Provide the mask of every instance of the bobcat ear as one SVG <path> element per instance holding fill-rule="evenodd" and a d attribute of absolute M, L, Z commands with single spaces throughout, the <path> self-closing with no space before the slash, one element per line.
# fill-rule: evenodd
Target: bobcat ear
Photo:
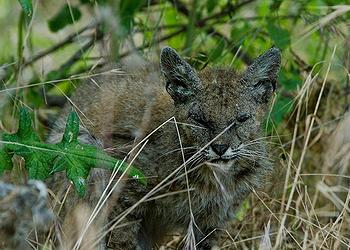
<path fill-rule="evenodd" d="M 251 84 L 253 89 L 253 94 L 257 100 L 257 101 L 262 102 L 268 102 L 268 101 L 272 95 L 276 88 L 278 74 L 280 67 L 281 62 L 281 58 L 280 49 L 273 47 L 260 56 L 256 59 L 254 61 L 247 69 L 244 75 L 243 79 Z"/>
<path fill-rule="evenodd" d="M 161 50 L 160 59 L 160 67 L 161 71 L 165 78 L 167 91 L 176 103 L 182 103 L 187 101 L 190 97 L 194 96 L 197 91 L 199 91 L 201 84 L 198 76 L 193 68 L 179 56 L 175 50 L 170 47 L 166 47 Z"/>

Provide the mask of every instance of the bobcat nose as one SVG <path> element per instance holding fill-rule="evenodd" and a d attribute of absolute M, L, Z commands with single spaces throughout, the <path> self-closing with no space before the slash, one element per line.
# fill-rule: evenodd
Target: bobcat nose
<path fill-rule="evenodd" d="M 211 147 L 214 152 L 218 155 L 221 156 L 226 152 L 229 147 L 229 145 L 225 144 L 212 144 Z"/>

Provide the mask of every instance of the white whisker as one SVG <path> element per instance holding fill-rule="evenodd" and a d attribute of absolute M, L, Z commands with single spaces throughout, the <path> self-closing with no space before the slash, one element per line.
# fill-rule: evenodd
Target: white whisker
<path fill-rule="evenodd" d="M 185 150 L 198 149 L 198 147 L 196 146 L 191 146 L 193 147 L 188 147 L 178 148 L 167 152 L 161 155 L 156 159 L 158 159 L 164 156 L 168 155 L 172 153 L 174 153 L 178 151 Z"/>

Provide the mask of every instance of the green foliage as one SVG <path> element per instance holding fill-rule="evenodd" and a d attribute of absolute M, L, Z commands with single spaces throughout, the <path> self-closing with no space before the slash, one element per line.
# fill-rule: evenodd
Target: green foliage
<path fill-rule="evenodd" d="M 28 169 L 29 178 L 44 180 L 53 174 L 64 170 L 68 179 L 73 183 L 79 196 L 84 196 L 86 189 L 86 180 L 92 168 L 97 167 L 113 170 L 117 168 L 122 171 L 127 171 L 133 177 L 138 179 L 144 184 L 146 184 L 143 174 L 138 170 L 132 166 L 128 166 L 121 161 L 113 158 L 100 149 L 90 145 L 79 143 L 77 138 L 79 131 L 79 119 L 75 111 L 69 115 L 62 141 L 56 144 L 48 144 L 40 142 L 39 138 L 33 129 L 30 112 L 26 109 L 21 107 L 20 112 L 19 125 L 17 133 L 11 134 L 3 134 L 2 138 L 4 146 L 0 152 L 0 174 L 12 168 L 11 156 L 15 154 L 24 158 L 27 171 Z"/>
<path fill-rule="evenodd" d="M 212 49 L 214 50 L 209 53 L 209 61 L 214 61 L 218 60 L 219 57 L 221 57 L 225 49 L 226 45 L 226 44 L 224 40 L 220 40 L 217 44 L 216 48 Z"/>
<path fill-rule="evenodd" d="M 129 32 L 131 28 L 133 23 L 134 17 L 137 11 L 141 6 L 144 1 L 142 0 L 131 0 L 129 1 L 120 1 L 120 17 L 121 23 L 125 30 Z"/>
<path fill-rule="evenodd" d="M 244 200 L 241 206 L 235 215 L 235 218 L 239 221 L 243 221 L 245 216 L 249 210 L 251 206 L 250 207 L 249 199 L 245 199 L 247 200 Z"/>
<path fill-rule="evenodd" d="M 301 82 L 300 60 L 291 55 L 290 50 L 296 51 L 296 55 L 306 62 L 305 68 L 324 60 L 332 50 L 329 44 L 341 44 L 347 35 L 346 22 L 350 16 L 349 12 L 340 15 L 331 22 L 315 26 L 319 20 L 335 11 L 334 5 L 342 4 L 340 0 L 285 1 L 281 0 L 257 1 L 229 1 L 225 0 L 185 1 L 144 1 L 140 0 L 122 1 L 100 0 L 80 0 L 71 5 L 63 3 L 52 9 L 57 12 L 47 23 L 51 31 L 57 32 L 77 21 L 81 20 L 76 26 L 77 30 L 83 25 L 82 19 L 99 22 L 94 28 L 96 33 L 90 31 L 83 34 L 82 39 L 76 39 L 80 34 L 76 31 L 77 36 L 68 43 L 63 43 L 64 50 L 57 50 L 53 56 L 56 65 L 45 70 L 42 78 L 38 72 L 33 73 L 31 83 L 62 80 L 59 91 L 52 85 L 44 85 L 49 97 L 61 97 L 70 93 L 75 83 L 68 78 L 72 75 L 86 72 L 100 62 L 96 52 L 98 41 L 96 34 L 101 34 L 103 39 L 110 39 L 111 48 L 108 53 L 117 61 L 122 57 L 138 50 L 147 57 L 149 52 L 158 46 L 166 44 L 177 49 L 183 49 L 187 59 L 199 70 L 210 65 L 230 65 L 239 71 L 244 69 L 254 58 L 273 45 L 283 50 L 283 64 L 279 80 L 279 92 L 285 92 L 283 96 L 293 96 Z M 6 60 L 23 62 L 23 47 L 29 47 L 34 52 L 42 50 L 43 45 L 53 43 L 39 34 L 31 35 L 35 31 L 36 23 L 29 32 L 29 39 L 25 40 L 23 32 L 25 25 L 22 19 L 22 24 L 18 26 L 21 36 L 18 37 L 17 46 L 18 53 L 13 53 L 13 59 L 9 59 L 11 55 L 6 55 Z M 27 102 L 37 109 L 46 108 L 40 87 L 31 87 L 24 93 L 20 93 Z M 275 106 L 270 117 L 277 117 L 276 126 L 289 114 L 287 109 Z M 33 12 L 32 0 L 18 0 L 26 16 Z M 6 70 L 9 85 L 16 84 L 17 65 Z M 9 53 L 11 47 L 5 37 L 6 44 L 0 44 L 3 49 L 2 54 Z M 47 43 L 37 44 L 38 36 Z M 286 101 L 276 100 L 275 105 L 281 105 Z M 345 53 L 338 48 L 340 58 Z M 85 58 L 90 56 L 97 59 L 90 61 Z M 100 13 L 99 18 L 94 17 L 94 13 Z M 128 51 L 120 51 L 125 48 L 133 48 Z M 322 29 L 310 29 L 313 27 L 322 27 Z M 29 40 L 32 44 L 22 44 Z M 41 13 L 40 4 L 37 13 Z M 90 46 L 84 46 L 90 41 Z"/>
<path fill-rule="evenodd" d="M 23 157 L 26 162 L 26 166 L 29 172 L 29 177 L 33 179 L 37 179 L 44 180 L 49 176 L 50 172 L 50 168 L 48 167 L 52 162 L 53 158 L 53 154 L 42 154 L 37 149 L 41 147 L 39 138 L 34 131 L 32 126 L 29 112 L 25 109 L 20 109 L 20 116 L 19 125 L 17 133 L 13 134 L 4 134 L 2 137 L 4 141 L 9 143 L 5 145 L 5 149 L 9 152 L 13 152 L 18 155 Z"/>
<path fill-rule="evenodd" d="M 82 4 L 87 4 L 91 6 L 93 6 L 95 4 L 104 4 L 109 0 L 80 0 L 78 1 Z"/>
<path fill-rule="evenodd" d="M 3 148 L 0 151 L 0 176 L 6 170 L 11 170 L 12 168 L 12 162 L 11 158 L 12 158 L 10 154 Z"/>
<path fill-rule="evenodd" d="M 2 0 L 0 4 L 0 21 L 3 34 L 0 44 L 0 128 L 12 128 L 16 120 L 13 115 L 21 103 L 35 108 L 37 115 L 35 134 L 28 111 L 20 111 L 21 120 L 18 132 L 12 135 L 3 134 L 0 143 L 0 175 L 12 169 L 16 161 L 11 162 L 14 155 L 23 157 L 30 178 L 44 179 L 60 171 L 65 171 L 67 178 L 72 181 L 78 193 L 82 196 L 86 190 L 86 180 L 93 167 L 126 170 L 126 166 L 103 151 L 90 145 L 80 144 L 76 139 L 79 122 L 76 114 L 70 114 L 63 140 L 54 145 L 41 142 L 38 135 L 44 135 L 50 116 L 56 116 L 66 99 L 75 89 L 81 79 L 92 79 L 87 84 L 96 84 L 90 76 L 101 69 L 110 58 L 119 64 L 119 60 L 128 55 L 133 55 L 130 65 L 141 55 L 147 61 L 158 62 L 159 51 L 165 44 L 174 47 L 199 71 L 206 67 L 226 66 L 242 72 L 260 54 L 272 46 L 280 48 L 282 52 L 282 62 L 274 104 L 265 125 L 267 134 L 277 134 L 270 140 L 279 142 L 287 152 L 297 125 L 294 155 L 286 157 L 301 162 L 300 146 L 306 141 L 306 129 L 312 128 L 306 118 L 316 119 L 311 136 L 312 145 L 307 148 L 305 163 L 299 169 L 304 176 L 295 173 L 294 163 L 290 165 L 290 176 L 279 180 L 288 183 L 298 177 L 297 185 L 304 195 L 303 186 L 308 188 L 308 192 L 319 189 L 313 185 L 318 177 L 310 177 L 309 173 L 321 173 L 327 175 L 327 186 L 334 177 L 323 171 L 337 171 L 338 167 L 328 168 L 319 163 L 323 156 L 318 154 L 326 147 L 317 144 L 318 136 L 328 132 L 327 124 L 335 124 L 349 106 L 348 49 L 350 11 L 342 0 L 305 0 L 297 1 L 275 0 L 260 1 L 254 0 L 178 0 L 152 1 L 130 0 L 91 0 L 65 1 L 50 0 L 40 1 L 35 12 L 35 18 L 28 22 L 33 15 L 32 0 Z M 257 207 L 253 200 L 245 200 L 235 217 L 243 223 L 249 210 L 258 223 L 249 223 L 236 231 L 248 229 L 243 235 L 256 234 L 257 225 L 261 225 L 259 217 L 265 218 L 271 213 L 256 213 Z M 288 224 L 293 221 L 293 230 L 306 228 L 309 235 L 322 235 L 316 228 L 300 222 L 299 217 L 310 214 L 299 209 L 298 218 L 282 220 L 286 224 L 275 227 L 288 229 Z M 272 200 L 281 200 L 281 209 L 274 210 L 274 203 L 267 204 L 274 214 L 279 214 L 285 206 L 293 185 L 284 190 L 283 196 Z M 334 213 L 327 211 L 332 217 L 320 216 L 320 227 L 323 231 L 329 226 L 331 233 L 335 225 L 328 223 L 340 209 L 337 205 Z M 295 123 L 294 105 L 299 101 L 301 88 L 306 96 L 301 105 L 299 123 Z M 312 115 L 319 92 L 320 85 L 325 79 L 326 84 L 317 115 Z M 336 52 L 329 75 L 325 78 L 325 65 L 336 45 Z M 303 229 L 301 234 L 291 232 L 294 240 L 300 243 L 307 238 Z M 317 75 L 314 82 L 307 86 L 302 86 L 308 74 Z M 329 199 L 323 204 L 317 198 L 315 211 L 321 211 L 323 206 L 329 208 Z M 131 167 L 128 174 L 139 177 L 144 184 L 143 174 Z M 329 244 L 321 237 L 320 245 L 338 246 L 342 239 L 334 244 Z M 276 165 L 280 162 L 274 150 L 272 154 Z M 318 240 L 308 239 L 305 245 Z M 341 179 L 334 179 L 339 187 Z M 75 22 L 74 29 L 67 28 Z M 72 3 L 70 10 L 66 3 Z M 317 135 L 318 128 L 323 130 Z M 259 247 L 247 245 L 253 249 Z M 342 171 L 339 176 L 346 176 Z"/>
<path fill-rule="evenodd" d="M 93 0 L 80 0 L 80 3 L 83 4 L 90 4 L 94 2 Z"/>
<path fill-rule="evenodd" d="M 217 5 L 217 1 L 215 0 L 207 0 L 206 5 L 207 11 L 208 13 L 212 13 L 214 9 Z"/>
<path fill-rule="evenodd" d="M 32 13 L 33 13 L 32 0 L 18 0 L 25 14 L 29 17 L 31 17 Z"/>
<path fill-rule="evenodd" d="M 268 121 L 267 131 L 270 133 L 274 130 L 273 126 L 277 126 L 281 124 L 285 117 L 289 114 L 292 109 L 293 103 L 293 99 L 290 97 L 280 96 L 282 95 L 278 94 L 271 112 L 269 119 L 274 123 L 272 124 Z"/>
<path fill-rule="evenodd" d="M 288 31 L 279 27 L 272 22 L 268 22 L 267 27 L 269 34 L 271 38 L 274 42 L 276 46 L 282 50 L 283 50 L 288 47 L 288 46 L 290 43 L 290 35 Z"/>
<path fill-rule="evenodd" d="M 287 68 L 285 67 L 280 70 L 279 77 L 279 81 L 283 89 L 290 91 L 296 90 L 299 85 L 301 85 L 302 81 L 301 77 L 300 76 L 300 71 L 296 68 L 292 66 L 293 67 Z"/>
<path fill-rule="evenodd" d="M 344 37 L 349 36 L 346 24 L 349 17 L 349 12 L 340 15 L 328 23 L 318 24 L 319 20 L 328 20 L 335 9 L 335 5 L 342 4 L 341 0 L 285 1 L 281 0 L 259 1 L 229 1 L 225 0 L 185 1 L 142 1 L 80 0 L 69 6 L 64 2 L 50 9 L 57 13 L 47 23 L 52 32 L 60 31 L 65 32 L 64 28 L 79 20 L 72 38 L 60 44 L 41 34 L 37 29 L 38 25 L 47 15 L 42 15 L 41 4 L 35 13 L 41 17 L 33 19 L 33 26 L 24 33 L 27 24 L 22 16 L 12 29 L 18 29 L 17 43 L 12 44 L 6 37 L 0 40 L 0 45 L 3 49 L 0 57 L 4 64 L 15 63 L 5 67 L 5 78 L 0 67 L 0 81 L 7 88 L 19 86 L 21 71 L 25 70 L 23 75 L 32 77 L 24 80 L 29 84 L 15 93 L 15 98 L 2 98 L 0 115 L 13 112 L 10 107 L 15 107 L 19 100 L 29 104 L 37 110 L 52 111 L 52 107 L 46 107 L 46 98 L 64 98 L 74 90 L 78 80 L 73 80 L 70 76 L 88 72 L 92 68 L 97 68 L 102 60 L 95 55 L 100 55 L 97 33 L 106 41 L 110 39 L 111 48 L 108 52 L 118 61 L 123 56 L 139 51 L 148 59 L 148 52 L 158 51 L 160 47 L 166 44 L 177 49 L 183 49 L 187 60 L 199 70 L 207 66 L 230 65 L 238 71 L 243 70 L 257 56 L 272 46 L 282 49 L 282 66 L 279 77 L 278 93 L 270 117 L 277 128 L 290 114 L 293 98 L 297 90 L 302 84 L 303 75 L 315 64 L 325 59 L 331 52 L 334 44 L 338 44 L 337 55 L 341 59 L 346 52 L 338 45 L 344 43 Z M 38 167 L 29 168 L 31 175 L 43 178 L 51 173 L 40 169 L 52 158 L 43 159 L 39 163 L 38 157 L 33 150 L 22 147 L 27 162 Z M 67 170 L 84 179 L 87 173 L 77 166 L 84 165 L 84 161 L 74 164 L 75 168 L 69 165 L 70 159 L 54 158 L 55 166 L 58 170 L 63 166 Z M 31 55 L 36 56 L 39 52 L 50 48 L 54 49 L 48 54 L 43 53 L 37 60 L 47 56 L 56 63 L 46 65 L 41 62 L 35 65 L 36 61 L 26 64 Z M 23 15 L 31 16 L 33 11 L 32 0 L 18 0 L 23 10 Z M 3 153 L 0 160 L 3 164 L 0 170 L 9 169 L 9 156 Z M 79 34 L 79 29 L 87 25 L 84 20 L 96 21 L 97 25 Z M 13 135 L 12 140 L 16 139 L 22 143 L 43 144 L 36 138 L 26 141 Z M 39 132 L 46 128 L 40 122 L 48 118 L 43 114 L 39 123 Z M 4 10 L 11 10 L 11 6 L 4 2 L 0 7 Z M 55 82 L 45 85 L 44 90 L 38 83 Z M 339 81 L 346 80 L 345 73 L 341 80 L 337 74 Z M 8 16 L 2 19 L 0 14 L 1 21 L 9 20 Z M 54 150 L 62 151 L 57 145 Z M 98 18 L 93 13 L 99 13 Z M 7 24 L 3 29 L 9 29 Z"/>
<path fill-rule="evenodd" d="M 51 31 L 56 32 L 62 29 L 67 26 L 67 25 L 72 24 L 77 21 L 81 18 L 81 13 L 79 9 L 79 8 L 67 5 L 66 3 L 55 16 L 50 20 L 48 22 L 49 27 Z"/>
<path fill-rule="evenodd" d="M 277 11 L 280 7 L 283 1 L 284 0 L 272 0 L 272 3 L 270 5 L 270 9 L 273 11 Z"/>

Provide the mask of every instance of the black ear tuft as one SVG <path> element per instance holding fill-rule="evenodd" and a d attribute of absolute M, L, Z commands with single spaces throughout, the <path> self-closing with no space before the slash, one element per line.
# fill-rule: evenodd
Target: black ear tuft
<path fill-rule="evenodd" d="M 182 103 L 186 101 L 198 91 L 200 87 L 200 81 L 194 69 L 186 62 L 181 58 L 175 50 L 170 47 L 166 47 L 161 50 L 160 61 L 160 65 L 161 71 L 165 78 L 166 82 L 166 88 L 169 93 L 176 103 Z"/>
<path fill-rule="evenodd" d="M 281 63 L 281 54 L 279 48 L 272 47 L 267 51 L 256 59 L 254 61 L 248 68 L 244 75 L 244 80 L 251 85 L 253 89 L 253 93 L 257 100 L 261 102 L 267 102 L 276 88 L 277 78 Z"/>
<path fill-rule="evenodd" d="M 184 61 L 172 47 L 166 46 L 161 51 L 160 58 L 160 62 L 161 68 L 163 72 L 164 73 L 172 70 L 173 66 L 176 65 L 183 64 L 184 62 Z"/>

